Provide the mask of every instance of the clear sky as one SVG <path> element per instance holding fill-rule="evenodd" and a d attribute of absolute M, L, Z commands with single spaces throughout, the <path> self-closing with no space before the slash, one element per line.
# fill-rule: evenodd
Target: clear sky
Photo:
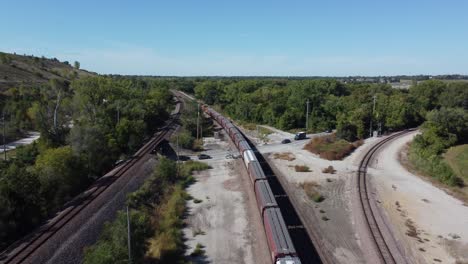
<path fill-rule="evenodd" d="M 453 73 L 468 74 L 468 1 L 464 0 L 306 0 L 302 1 L 206 0 L 149 0 L 145 1 L 93 0 L 58 1 L 44 0 L 0 0 L 0 51 L 56 57 L 61 60 L 80 61 L 83 68 L 100 73 L 165 75 L 243 75 L 324 76 L 422 74 L 442 74 Z"/>

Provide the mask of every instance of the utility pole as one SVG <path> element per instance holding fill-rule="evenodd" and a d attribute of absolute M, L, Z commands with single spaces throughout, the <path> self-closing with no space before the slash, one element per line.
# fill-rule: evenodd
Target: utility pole
<path fill-rule="evenodd" d="M 177 133 L 176 140 L 176 154 L 177 158 L 176 159 L 176 178 L 180 177 L 179 176 L 179 137 Z"/>
<path fill-rule="evenodd" d="M 117 124 L 121 123 L 120 122 L 120 104 L 118 101 L 117 106 Z"/>
<path fill-rule="evenodd" d="M 309 110 L 309 106 L 310 102 L 308 98 L 307 100 L 307 104 L 306 102 L 307 107 L 306 116 L 306 134 L 308 131 L 308 122 Z"/>
<path fill-rule="evenodd" d="M 373 108 L 370 121 L 370 137 L 372 137 L 373 136 L 372 125 L 373 116 L 375 111 L 376 101 L 376 96 L 374 93 L 373 100 Z"/>
<path fill-rule="evenodd" d="M 3 111 L 2 117 L 3 131 L 3 146 L 4 154 L 4 158 L 5 162 L 7 160 L 6 145 L 6 141 L 5 137 L 6 131 L 5 116 L 5 112 Z"/>
<path fill-rule="evenodd" d="M 197 141 L 199 137 L 199 123 L 200 111 L 199 113 L 200 104 L 197 104 L 197 133 L 196 137 Z"/>
<path fill-rule="evenodd" d="M 131 232 L 129 212 L 129 208 L 127 204 L 126 210 L 127 214 L 127 220 L 128 242 L 128 252 L 129 262 L 130 264 L 132 263 L 131 246 Z"/>

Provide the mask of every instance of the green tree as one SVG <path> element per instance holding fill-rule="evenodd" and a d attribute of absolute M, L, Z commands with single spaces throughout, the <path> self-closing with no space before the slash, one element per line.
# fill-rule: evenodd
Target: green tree
<path fill-rule="evenodd" d="M 10 242 L 17 237 L 25 234 L 30 231 L 33 227 L 39 223 L 44 213 L 42 209 L 43 207 L 43 200 L 40 193 L 40 183 L 35 175 L 19 162 L 13 162 L 0 170 L 0 247 L 6 246 Z"/>
<path fill-rule="evenodd" d="M 74 63 L 74 68 L 76 69 L 80 69 L 80 62 L 76 61 Z"/>
<path fill-rule="evenodd" d="M 84 260 L 84 264 L 107 264 L 124 263 L 128 260 L 127 237 L 125 234 L 127 233 L 127 226 L 126 213 L 119 211 L 116 219 L 114 222 L 106 224 L 98 242 L 92 247 L 85 249 Z M 144 257 L 148 246 L 146 239 L 151 236 L 152 230 L 149 217 L 138 211 L 130 210 L 130 220 L 132 224 L 131 235 L 132 241 L 132 256 L 134 263 L 142 263 Z"/>
<path fill-rule="evenodd" d="M 60 206 L 80 191 L 89 182 L 81 161 L 74 155 L 71 146 L 62 147 L 49 149 L 42 153 L 38 156 L 34 168 L 34 170 L 37 175 L 41 185 L 44 196 L 48 202 L 47 206 L 50 210 L 54 210 Z"/>

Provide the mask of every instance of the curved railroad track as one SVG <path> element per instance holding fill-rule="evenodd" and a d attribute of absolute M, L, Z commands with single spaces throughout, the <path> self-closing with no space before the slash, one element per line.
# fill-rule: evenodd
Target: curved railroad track
<path fill-rule="evenodd" d="M 150 140 L 133 155 L 131 159 L 125 162 L 108 173 L 99 179 L 94 183 L 84 192 L 76 197 L 65 205 L 66 209 L 58 213 L 58 215 L 46 224 L 40 227 L 29 236 L 15 243 L 0 254 L 0 264 L 13 264 L 26 262 L 28 258 L 42 246 L 73 219 L 84 209 L 101 195 L 105 191 L 118 179 L 137 163 L 145 155 L 150 153 L 163 141 L 173 128 L 180 115 L 182 104 L 179 96 L 175 95 L 176 99 L 176 108 L 171 114 L 171 118 L 166 123 Z"/>
<path fill-rule="evenodd" d="M 378 214 L 371 205 L 370 198 L 370 191 L 367 185 L 367 168 L 377 150 L 390 141 L 415 129 L 410 129 L 391 135 L 380 141 L 369 149 L 361 161 L 359 167 L 357 174 L 358 190 L 360 202 L 366 223 L 377 249 L 378 256 L 381 262 L 387 264 L 396 264 L 397 262 L 388 244 L 383 235 L 382 229 L 377 222 L 376 217 Z"/>

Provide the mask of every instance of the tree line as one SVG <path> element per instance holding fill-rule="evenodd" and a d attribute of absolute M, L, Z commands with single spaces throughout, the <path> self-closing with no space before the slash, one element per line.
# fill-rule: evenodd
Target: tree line
<path fill-rule="evenodd" d="M 224 79 L 218 80 L 208 79 L 195 83 L 192 92 L 199 98 L 236 120 L 272 125 L 281 129 L 290 130 L 305 129 L 306 121 L 306 102 L 310 101 L 310 111 L 308 119 L 310 132 L 318 132 L 336 128 L 336 137 L 351 141 L 366 138 L 371 134 L 371 130 L 376 130 L 382 133 L 421 126 L 422 135 L 416 137 L 410 149 L 410 161 L 422 172 L 436 178 L 446 184 L 454 186 L 463 186 L 463 180 L 457 177 L 443 159 L 442 154 L 451 146 L 468 143 L 468 82 L 446 82 L 438 80 L 432 80 L 416 83 L 407 90 L 394 89 L 385 84 L 343 83 L 333 80 L 289 80 L 273 79 L 240 80 Z"/>

